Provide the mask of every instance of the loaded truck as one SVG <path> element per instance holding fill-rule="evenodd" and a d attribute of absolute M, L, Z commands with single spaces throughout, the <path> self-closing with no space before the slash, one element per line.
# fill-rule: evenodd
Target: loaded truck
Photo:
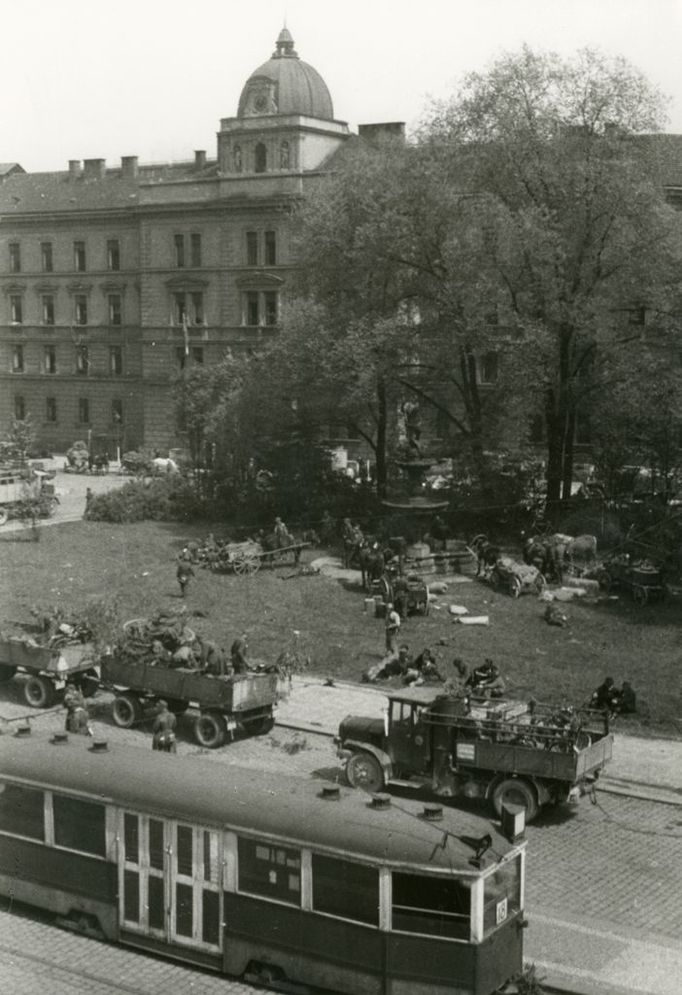
<path fill-rule="evenodd" d="M 341 722 L 336 740 L 338 756 L 345 762 L 348 784 L 375 793 L 393 787 L 425 789 L 438 796 L 488 800 L 500 816 L 504 804 L 524 807 L 527 821 L 534 819 L 542 807 L 576 799 L 594 789 L 594 783 L 612 755 L 613 739 L 605 712 L 544 705 L 533 702 L 471 698 L 445 693 L 440 688 L 423 686 L 390 693 L 384 718 L 348 716 Z"/>
<path fill-rule="evenodd" d="M 50 708 L 66 686 L 67 681 L 78 686 L 86 697 L 95 693 L 98 686 L 98 674 L 95 668 L 92 647 L 87 644 L 66 645 L 59 647 L 40 645 L 32 641 L 18 637 L 0 640 L 0 682 L 10 681 L 17 673 L 27 675 L 23 688 L 23 696 L 29 706 L 37 708 Z"/>

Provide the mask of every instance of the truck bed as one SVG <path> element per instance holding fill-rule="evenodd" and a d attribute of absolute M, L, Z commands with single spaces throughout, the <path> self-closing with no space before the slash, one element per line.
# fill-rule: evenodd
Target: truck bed
<path fill-rule="evenodd" d="M 69 645 L 57 648 L 47 646 L 33 645 L 24 639 L 18 637 L 0 641 L 0 663 L 20 668 L 27 672 L 38 673 L 43 672 L 63 677 L 92 668 L 93 664 L 90 645 L 84 644 Z"/>
<path fill-rule="evenodd" d="M 507 743 L 495 743 L 482 740 L 466 740 L 458 738 L 455 748 L 456 764 L 494 771 L 531 775 L 574 783 L 586 775 L 602 768 L 612 755 L 613 743 L 613 734 L 608 734 L 580 750 L 574 746 L 565 752 Z"/>

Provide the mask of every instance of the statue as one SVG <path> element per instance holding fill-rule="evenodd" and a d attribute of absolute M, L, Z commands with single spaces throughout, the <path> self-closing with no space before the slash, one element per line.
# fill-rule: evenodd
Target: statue
<path fill-rule="evenodd" d="M 411 455 L 418 457 L 421 455 L 420 441 L 421 429 L 420 406 L 418 402 L 414 401 L 405 401 L 401 406 L 401 411 L 403 415 L 407 448 Z"/>

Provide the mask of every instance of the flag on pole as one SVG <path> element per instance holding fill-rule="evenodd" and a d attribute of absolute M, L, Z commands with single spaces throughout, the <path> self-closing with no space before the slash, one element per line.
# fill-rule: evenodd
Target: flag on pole
<path fill-rule="evenodd" d="M 189 341 L 188 326 L 187 315 L 185 311 L 182 317 L 182 322 L 184 342 L 184 346 L 185 356 L 189 356 Z"/>

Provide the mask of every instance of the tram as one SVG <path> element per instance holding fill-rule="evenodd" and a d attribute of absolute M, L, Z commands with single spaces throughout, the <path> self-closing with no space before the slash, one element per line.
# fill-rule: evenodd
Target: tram
<path fill-rule="evenodd" d="M 323 782 L 225 766 L 197 757 L 171 755 L 58 734 L 48 738 L 25 728 L 0 736 L 0 894 L 48 911 L 104 938 L 284 990 L 337 992 L 360 995 L 492 995 L 522 969 L 525 840 L 510 841 L 492 824 L 476 815 L 379 795 L 372 796 Z"/>

